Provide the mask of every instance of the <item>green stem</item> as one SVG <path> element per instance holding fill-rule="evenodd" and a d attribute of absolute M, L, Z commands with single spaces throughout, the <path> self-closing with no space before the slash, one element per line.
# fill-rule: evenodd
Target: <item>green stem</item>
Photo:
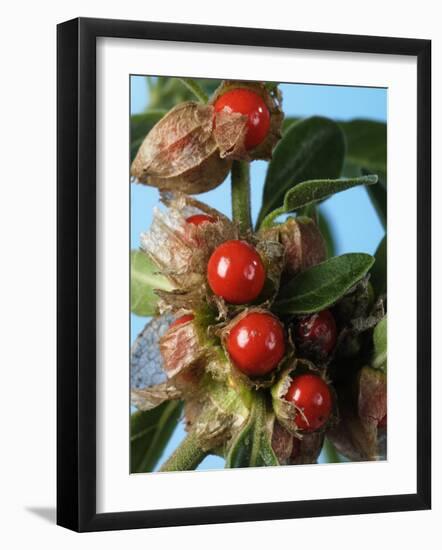
<path fill-rule="evenodd" d="M 333 444 L 326 438 L 324 441 L 324 447 L 323 447 L 327 463 L 338 463 L 342 462 Z"/>
<path fill-rule="evenodd" d="M 252 229 L 250 194 L 250 184 L 249 163 L 241 161 L 233 161 L 231 173 L 232 216 L 233 220 L 239 222 L 240 233 L 246 233 Z"/>
<path fill-rule="evenodd" d="M 199 101 L 203 103 L 207 103 L 208 101 L 208 97 L 204 91 L 193 79 L 185 78 L 180 78 L 179 80 L 192 92 Z"/>
<path fill-rule="evenodd" d="M 163 472 L 168 471 L 175 471 L 194 470 L 202 461 L 208 453 L 200 447 L 199 441 L 195 433 L 191 431 L 182 442 L 167 461 L 162 466 L 159 470 Z"/>

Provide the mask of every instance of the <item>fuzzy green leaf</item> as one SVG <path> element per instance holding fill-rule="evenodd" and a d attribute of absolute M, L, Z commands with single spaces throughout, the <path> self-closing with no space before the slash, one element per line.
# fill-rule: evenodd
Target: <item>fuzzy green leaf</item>
<path fill-rule="evenodd" d="M 354 119 L 354 120 L 339 123 L 345 133 L 347 144 L 346 162 L 349 170 L 351 166 L 364 168 L 371 173 L 378 173 L 383 176 L 386 174 L 387 150 L 387 128 L 386 123 L 363 119 Z"/>
<path fill-rule="evenodd" d="M 225 468 L 232 468 L 255 467 L 266 466 L 275 466 L 279 465 L 278 461 L 271 445 L 270 435 L 268 431 L 266 420 L 267 413 L 266 409 L 265 396 L 256 393 L 254 404 L 251 413 L 247 422 L 231 443 L 229 450 L 227 454 Z"/>
<path fill-rule="evenodd" d="M 372 367 L 385 371 L 387 367 L 387 315 L 375 326 L 373 333 L 373 343 L 374 345 L 372 363 Z"/>
<path fill-rule="evenodd" d="M 371 172 L 382 174 L 384 180 L 385 173 L 386 175 L 387 152 L 387 127 L 386 123 L 365 119 L 355 119 L 348 121 L 336 121 L 342 129 L 345 135 L 347 146 L 345 161 L 344 175 L 350 177 L 361 174 L 361 167 Z M 283 124 L 283 133 L 287 132 L 293 124 L 300 120 L 295 117 L 285 117 Z"/>
<path fill-rule="evenodd" d="M 338 178 L 341 174 L 344 160 L 345 150 L 344 135 L 341 128 L 332 120 L 321 117 L 311 117 L 292 124 L 285 133 L 273 152 L 273 157 L 269 164 L 264 188 L 262 208 L 258 220 L 258 226 L 267 214 L 282 206 L 286 192 L 301 182 L 314 179 L 331 178 Z"/>
<path fill-rule="evenodd" d="M 288 314 L 305 314 L 320 311 L 334 304 L 366 274 L 374 263 L 374 258 L 368 254 L 358 253 L 349 253 L 329 259 L 295 276 L 280 292 L 276 302 L 273 307 L 276 312 Z"/>
<path fill-rule="evenodd" d="M 376 296 L 386 293 L 387 289 L 387 239 L 385 235 L 377 248 L 375 255 L 375 263 L 371 271 L 370 277 L 370 281 L 372 285 L 375 292 Z"/>
<path fill-rule="evenodd" d="M 378 178 L 374 175 L 360 176 L 362 177 L 334 179 L 335 180 L 326 179 L 306 181 L 298 184 L 287 192 L 284 198 L 284 202 L 282 207 L 268 214 L 262 223 L 262 226 L 270 226 L 276 217 L 282 214 L 296 211 L 326 199 L 335 194 L 360 185 L 372 185 L 377 183 Z"/>
<path fill-rule="evenodd" d="M 172 401 L 163 403 L 157 407 L 148 411 L 137 411 L 131 415 L 131 473 L 149 472 L 153 471 L 178 423 L 182 409 L 182 402 Z"/>
<path fill-rule="evenodd" d="M 150 316 L 156 314 L 156 307 L 158 300 L 158 296 L 154 293 L 154 289 L 171 290 L 173 287 L 165 277 L 158 273 L 158 269 L 153 263 L 149 256 L 143 252 L 133 250 L 131 253 L 131 312 L 140 316 Z"/>

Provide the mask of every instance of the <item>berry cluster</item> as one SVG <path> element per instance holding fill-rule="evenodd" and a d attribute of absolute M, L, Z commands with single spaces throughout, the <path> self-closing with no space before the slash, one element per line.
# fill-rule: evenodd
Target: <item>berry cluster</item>
<path fill-rule="evenodd" d="M 231 362 L 240 372 L 252 379 L 268 375 L 277 369 L 287 354 L 287 335 L 283 324 L 271 311 L 252 311 L 234 320 L 226 338 L 225 347 Z M 207 282 L 213 294 L 225 300 L 228 304 L 246 306 L 258 299 L 264 287 L 266 279 L 266 271 L 263 261 L 255 247 L 244 240 L 235 239 L 222 242 L 211 254 L 207 264 Z M 297 412 L 294 421 L 297 429 L 302 432 L 311 432 L 322 428 L 331 416 L 333 404 L 332 395 L 328 385 L 319 374 L 305 373 L 294 377 L 285 395 L 285 399 L 293 404 Z M 336 343 L 336 325 L 332 314 L 328 309 L 319 313 L 298 319 L 294 326 L 294 334 L 300 347 L 307 345 L 319 351 L 323 357 L 332 353 Z M 216 222 L 215 217 L 205 214 L 195 214 L 186 218 L 186 223 L 202 227 Z M 194 320 L 194 314 L 187 314 L 178 318 L 171 324 L 171 328 Z"/>

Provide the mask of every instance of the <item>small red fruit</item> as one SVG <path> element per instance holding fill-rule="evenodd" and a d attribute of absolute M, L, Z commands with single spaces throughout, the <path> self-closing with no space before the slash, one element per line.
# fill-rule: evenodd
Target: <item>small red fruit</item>
<path fill-rule="evenodd" d="M 277 318 L 269 313 L 254 312 L 247 315 L 235 324 L 227 337 L 226 348 L 234 364 L 240 371 L 249 376 L 262 376 L 275 369 L 285 354 L 285 340 L 283 327 Z"/>
<path fill-rule="evenodd" d="M 193 320 L 194 319 L 194 315 L 192 314 L 186 314 L 178 318 L 170 324 L 169 328 L 172 328 L 177 326 L 188 322 Z"/>
<path fill-rule="evenodd" d="M 186 222 L 190 224 L 196 225 L 198 226 L 204 223 L 214 223 L 217 221 L 212 216 L 204 214 L 196 214 L 186 218 Z"/>
<path fill-rule="evenodd" d="M 247 126 L 247 130 L 245 138 L 245 148 L 249 150 L 254 148 L 262 142 L 268 134 L 270 126 L 270 112 L 265 102 L 259 94 L 245 88 L 236 88 L 225 93 L 218 98 L 214 105 L 215 112 L 219 112 L 225 110 L 231 113 L 240 113 L 248 116 Z"/>
<path fill-rule="evenodd" d="M 324 310 L 300 320 L 296 328 L 296 336 L 300 345 L 306 344 L 311 346 L 318 350 L 323 355 L 329 355 L 336 345 L 337 331 L 336 324 L 333 316 L 329 310 Z"/>
<path fill-rule="evenodd" d="M 298 429 L 307 432 L 311 432 L 320 428 L 326 423 L 330 416 L 332 409 L 332 398 L 330 390 L 328 386 L 324 380 L 318 376 L 313 374 L 303 374 L 294 378 L 285 396 L 286 400 L 292 402 L 298 409 L 295 419 L 295 423 Z"/>
<path fill-rule="evenodd" d="M 244 304 L 252 301 L 259 296 L 263 288 L 265 280 L 265 269 L 262 260 L 255 248 L 244 241 L 238 240 L 231 240 L 225 242 L 215 249 L 208 262 L 207 275 L 209 286 L 215 294 L 223 298 L 228 302 L 234 304 Z"/>

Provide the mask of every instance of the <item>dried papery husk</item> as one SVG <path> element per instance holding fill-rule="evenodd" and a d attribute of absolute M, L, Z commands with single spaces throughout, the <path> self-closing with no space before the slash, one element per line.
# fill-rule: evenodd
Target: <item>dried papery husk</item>
<path fill-rule="evenodd" d="M 297 438 L 293 438 L 292 453 L 288 460 L 288 464 L 292 465 L 309 464 L 316 464 L 319 456 L 321 452 L 324 440 L 324 431 L 319 431 L 317 432 L 303 434 L 302 439 Z"/>
<path fill-rule="evenodd" d="M 233 383 L 237 382 L 238 384 L 246 386 L 251 389 L 255 390 L 272 387 L 279 372 L 287 363 L 291 361 L 294 352 L 290 340 L 286 337 L 286 349 L 285 354 L 281 361 L 271 372 L 266 375 L 257 377 L 250 377 L 240 371 L 229 358 L 229 356 L 226 345 L 229 334 L 235 325 L 248 315 L 254 313 L 262 313 L 273 316 L 280 322 L 278 318 L 272 314 L 269 310 L 259 307 L 252 307 L 244 309 L 232 319 L 224 323 L 220 324 L 216 332 L 221 340 L 227 360 L 229 361 L 231 378 Z"/>
<path fill-rule="evenodd" d="M 219 148 L 214 136 L 213 129 L 214 111 L 213 106 L 194 102 L 186 102 L 176 106 L 165 115 L 152 129 L 146 137 L 139 149 L 131 167 L 131 173 L 138 181 L 161 189 L 174 190 L 195 194 L 204 192 L 214 188 L 223 182 L 231 168 L 231 161 L 220 156 Z"/>
<path fill-rule="evenodd" d="M 209 376 L 206 376 L 203 383 L 203 390 L 197 399 L 192 399 L 185 407 L 186 426 L 196 434 L 202 447 L 209 450 L 222 448 L 241 428 L 246 422 L 250 414 L 251 402 L 251 397 L 246 387 L 240 388 L 225 381 L 221 382 L 215 380 Z"/>
<path fill-rule="evenodd" d="M 271 444 L 280 465 L 288 465 L 293 449 L 293 437 L 275 418 L 273 425 Z"/>
<path fill-rule="evenodd" d="M 295 406 L 292 402 L 285 399 L 287 393 L 294 378 L 297 376 L 308 372 L 319 376 L 328 383 L 324 369 L 319 369 L 311 362 L 305 359 L 291 358 L 278 375 L 277 379 L 271 388 L 272 404 L 278 422 L 292 435 L 301 439 L 307 435 L 297 428 L 295 421 L 297 415 L 303 415 L 303 411 Z M 334 411 L 326 425 L 321 428 L 318 432 L 322 432 L 335 421 L 336 416 Z M 334 394 L 332 387 L 329 385 L 330 391 Z"/>
<path fill-rule="evenodd" d="M 307 217 L 298 217 L 296 218 L 289 218 L 286 222 L 276 225 L 273 227 L 261 229 L 258 234 L 264 240 L 280 242 L 283 247 L 285 256 L 284 263 L 284 270 L 285 278 L 292 277 L 298 273 L 320 263 L 326 259 L 327 255 L 326 243 L 316 223 L 311 219 Z"/>
<path fill-rule="evenodd" d="M 205 284 L 207 263 L 213 250 L 223 242 L 237 236 L 236 226 L 220 213 L 213 209 L 205 208 L 203 204 L 198 202 L 183 194 L 176 195 L 164 195 L 163 199 L 168 206 L 167 211 L 162 211 L 157 208 L 154 209 L 153 221 L 149 230 L 141 235 L 141 247 L 152 259 L 163 275 L 169 278 L 178 291 L 178 296 L 182 290 L 201 286 Z M 204 212 L 214 216 L 215 222 L 196 225 L 187 223 L 185 219 L 194 214 Z"/>
<path fill-rule="evenodd" d="M 209 334 L 210 330 L 206 323 L 211 322 L 205 316 L 195 312 L 195 319 L 186 323 L 177 325 L 169 329 L 162 337 L 159 342 L 160 349 L 163 361 L 163 370 L 169 378 L 175 377 L 182 372 L 185 383 L 192 383 L 192 376 L 200 378 L 202 373 L 209 373 L 213 379 L 226 380 L 229 373 L 229 366 L 220 344 Z"/>
<path fill-rule="evenodd" d="M 149 410 L 156 407 L 165 401 L 181 399 L 183 396 L 183 392 L 177 388 L 174 380 L 167 380 L 166 382 L 141 389 L 131 389 L 131 401 L 134 406 L 143 411 Z"/>
<path fill-rule="evenodd" d="M 166 380 L 166 375 L 163 369 L 163 361 L 159 346 L 159 341 L 168 329 L 173 319 L 171 315 L 165 315 L 156 317 L 149 321 L 138 335 L 131 348 L 130 373 L 130 377 L 131 389 L 138 389 L 159 384 Z"/>
<path fill-rule="evenodd" d="M 353 461 L 372 460 L 381 460 L 385 458 L 385 430 L 378 429 L 378 423 L 383 419 L 387 412 L 387 383 L 385 373 L 370 367 L 364 367 L 357 373 L 353 383 L 337 387 L 337 391 L 339 403 L 339 422 L 327 432 L 327 436 L 341 454 Z"/>
<path fill-rule="evenodd" d="M 238 113 L 230 113 L 224 110 L 215 114 L 214 137 L 219 147 L 221 158 L 250 161 L 260 159 L 267 160 L 271 158 L 273 148 L 282 136 L 282 124 L 284 116 L 281 108 L 282 96 L 277 87 L 270 91 L 263 83 L 225 80 L 214 93 L 210 100 L 210 104 L 214 105 L 219 97 L 231 90 L 239 88 L 249 89 L 261 96 L 270 113 L 270 127 L 267 136 L 259 145 L 247 151 L 244 144 L 247 127 L 247 117 Z"/>
<path fill-rule="evenodd" d="M 262 240 L 258 238 L 256 241 L 255 247 L 263 262 L 266 273 L 266 279 L 264 288 L 261 294 L 258 298 L 258 303 L 262 305 L 266 302 L 266 307 L 270 307 L 279 290 L 282 271 L 284 266 L 284 249 L 281 244 L 273 241 Z"/>

